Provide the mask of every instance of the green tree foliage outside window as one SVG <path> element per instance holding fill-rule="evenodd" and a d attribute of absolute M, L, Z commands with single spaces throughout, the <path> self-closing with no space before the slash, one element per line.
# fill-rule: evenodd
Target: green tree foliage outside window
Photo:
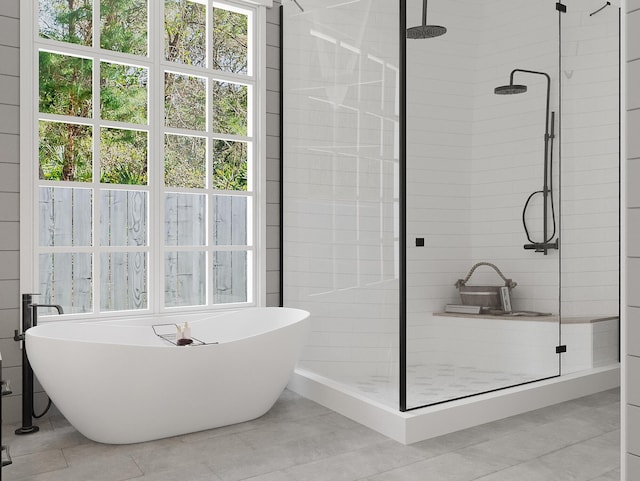
<path fill-rule="evenodd" d="M 101 61 L 99 67 L 100 112 L 92 106 L 92 89 L 94 62 L 90 59 L 45 51 L 40 51 L 40 112 L 66 116 L 91 118 L 97 114 L 104 120 L 146 125 L 148 121 L 148 72 L 146 68 Z M 45 122 L 41 128 L 40 170 L 42 179 L 55 180 L 91 181 L 91 147 L 85 143 L 91 138 L 84 126 L 74 124 L 54 125 Z M 202 4 L 186 0 L 165 0 L 165 57 L 176 62 L 205 67 L 207 55 L 206 28 L 206 8 Z M 142 139 L 140 132 L 114 129 L 100 129 L 100 178 L 102 182 L 145 185 L 147 181 L 147 138 Z M 101 48 L 139 55 L 147 55 L 147 0 L 103 0 L 99 2 L 101 19 L 100 42 Z M 203 78 L 166 72 L 165 77 L 165 126 L 200 131 L 207 130 L 207 81 Z M 210 49 L 214 69 L 243 74 L 247 72 L 248 15 L 214 7 Z M 60 41 L 90 45 L 92 41 L 91 15 L 93 3 L 87 0 L 41 0 L 41 35 Z M 166 137 L 165 180 L 170 186 L 204 188 L 205 143 L 194 139 Z M 248 129 L 248 86 L 236 83 L 211 81 L 213 116 L 210 129 L 215 133 L 246 136 Z M 246 143 L 215 141 L 211 147 L 214 160 L 213 187 L 228 190 L 247 190 Z"/>
<path fill-rule="evenodd" d="M 247 179 L 247 144 L 243 142 L 235 142 L 223 140 L 214 141 L 213 156 L 213 188 L 222 190 L 246 191 L 248 186 Z"/>
<path fill-rule="evenodd" d="M 39 0 L 39 32 L 41 37 L 64 42 L 90 46 L 92 43 L 92 24 L 93 0 Z"/>
<path fill-rule="evenodd" d="M 146 68 L 102 62 L 100 68 L 100 89 L 101 119 L 140 124 L 147 124 L 147 94 L 148 72 Z"/>
<path fill-rule="evenodd" d="M 89 126 L 70 123 L 40 121 L 39 126 L 39 178 L 45 180 L 57 180 L 87 182 L 92 182 L 92 128 Z"/>
<path fill-rule="evenodd" d="M 194 66 L 206 67 L 206 6 L 200 3 L 184 0 L 165 0 L 165 59 L 171 61 Z"/>
<path fill-rule="evenodd" d="M 101 48 L 130 54 L 147 56 L 147 0 L 100 0 L 101 27 L 100 38 L 100 44 Z"/>
<path fill-rule="evenodd" d="M 93 62 L 89 59 L 44 51 L 39 51 L 39 112 L 78 117 L 92 117 L 92 78 Z"/>
<path fill-rule="evenodd" d="M 165 137 L 165 144 L 164 151 L 165 159 L 164 163 L 165 173 L 165 185 L 171 187 L 194 188 L 206 188 L 206 138 L 167 134 Z"/>
<path fill-rule="evenodd" d="M 185 75 L 175 74 L 167 72 L 164 79 L 165 85 L 165 126 L 170 127 L 203 131 L 206 130 L 206 121 L 207 117 L 206 110 L 206 81 L 204 78 Z"/>
<path fill-rule="evenodd" d="M 213 102 L 213 122 L 212 130 L 216 133 L 232 134 L 246 136 L 248 128 L 248 86 L 239 84 L 223 82 L 213 82 L 212 88 Z"/>
<path fill-rule="evenodd" d="M 230 11 L 222 8 L 213 8 L 213 23 L 212 46 L 213 68 L 219 70 L 236 73 L 247 74 L 248 64 L 248 20 L 247 15 Z"/>
<path fill-rule="evenodd" d="M 176 206 L 174 223 L 184 245 L 206 245 L 207 224 L 201 225 L 197 239 L 189 239 L 209 208 L 220 210 L 219 203 L 214 205 L 215 191 L 234 191 L 237 208 L 218 225 L 240 233 L 236 245 L 243 246 L 251 241 L 246 238 L 249 196 L 243 194 L 250 186 L 249 163 L 252 131 L 249 121 L 253 80 L 250 63 L 250 31 L 252 14 L 236 7 L 213 6 L 201 0 L 33 0 L 38 6 L 39 115 L 38 166 L 41 189 L 52 189 L 49 181 L 94 183 L 72 188 L 97 194 L 110 190 L 124 192 L 122 185 L 148 186 L 149 181 L 164 183 L 165 195 L 174 197 L 178 188 L 182 200 Z M 47 300 L 59 300 L 73 312 L 144 308 L 147 304 L 147 251 L 107 253 L 56 253 L 58 260 L 47 249 L 40 255 L 40 283 L 55 293 Z M 167 305 L 200 305 L 206 301 L 207 279 L 213 269 L 214 298 L 209 303 L 242 302 L 247 300 L 247 252 L 240 250 L 209 255 L 204 250 L 184 256 L 165 256 L 170 289 Z M 163 45 L 150 46 L 149 32 L 164 27 Z M 73 200 L 81 217 L 92 210 L 85 202 Z M 164 18 L 159 25 L 149 25 L 157 18 L 152 10 L 164 7 Z M 101 264 L 101 279 L 91 279 L 91 265 Z M 150 105 L 160 106 L 159 119 L 150 118 Z M 199 199 L 193 214 L 185 216 L 190 201 Z M 100 292 L 101 306 L 91 306 L 94 292 Z M 149 161 L 150 152 L 165 156 L 157 163 Z M 160 87 L 150 104 L 150 83 Z M 164 69 L 158 78 L 151 78 L 159 62 Z M 140 228 L 140 239 L 148 239 L 149 227 Z M 151 198 L 147 188 L 129 190 Z M 110 220 L 105 228 L 117 228 L 118 221 Z M 71 212 L 73 226 L 79 225 Z M 55 189 L 72 189 L 65 184 Z"/>
<path fill-rule="evenodd" d="M 100 141 L 101 165 L 101 182 L 117 184 L 142 185 L 147 185 L 147 150 L 147 132 L 121 129 L 102 128 Z"/>

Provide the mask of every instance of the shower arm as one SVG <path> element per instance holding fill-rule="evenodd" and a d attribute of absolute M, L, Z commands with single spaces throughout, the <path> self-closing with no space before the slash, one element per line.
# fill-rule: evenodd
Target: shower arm
<path fill-rule="evenodd" d="M 558 249 L 558 242 L 550 244 L 551 239 L 548 239 L 548 198 L 550 193 L 549 184 L 549 177 L 552 173 L 549 170 L 549 156 L 553 154 L 549 152 L 549 147 L 550 141 L 553 142 L 554 134 L 549 131 L 550 113 L 550 89 L 551 81 L 550 77 L 547 73 L 524 69 L 513 69 L 510 74 L 510 84 L 513 85 L 514 75 L 518 72 L 544 76 L 547 82 L 546 91 L 545 127 L 544 142 L 544 158 L 543 181 L 543 243 L 536 243 L 530 238 L 526 227 L 526 223 L 524 224 L 527 237 L 531 244 L 525 245 L 525 249 L 534 249 L 537 251 L 541 251 L 546 255 L 549 248 Z M 555 221 L 554 223 L 554 236 L 555 234 Z M 523 214 L 523 223 L 524 221 L 524 212 Z"/>
<path fill-rule="evenodd" d="M 530 74 L 541 75 L 545 77 L 547 82 L 546 95 L 546 104 L 545 127 L 545 143 L 549 140 L 550 136 L 549 129 L 549 120 L 550 98 L 550 87 L 551 81 L 550 76 L 546 73 L 542 72 L 523 69 L 513 69 L 510 74 L 510 84 L 513 85 L 514 77 L 515 72 L 529 73 Z M 546 150 L 545 155 L 546 157 Z"/>

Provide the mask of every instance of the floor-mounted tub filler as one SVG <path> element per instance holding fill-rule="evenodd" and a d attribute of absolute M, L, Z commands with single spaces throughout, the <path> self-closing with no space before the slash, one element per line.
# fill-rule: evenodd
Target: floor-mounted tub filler
<path fill-rule="evenodd" d="M 194 314 L 176 319 L 136 319 L 93 322 L 55 322 L 39 325 L 26 332 L 26 349 L 36 376 L 58 409 L 79 432 L 94 441 L 113 444 L 124 444 L 148 441 L 247 421 L 261 416 L 271 408 L 289 381 L 308 333 L 308 311 L 288 308 L 251 308 L 243 310 L 218 314 Z M 169 323 L 189 321 L 194 343 L 187 346 L 176 346 L 169 335 L 161 334 Z"/>

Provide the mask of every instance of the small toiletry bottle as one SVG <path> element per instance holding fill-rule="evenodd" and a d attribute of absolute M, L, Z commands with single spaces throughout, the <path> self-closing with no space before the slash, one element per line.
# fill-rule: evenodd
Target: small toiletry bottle
<path fill-rule="evenodd" d="M 191 339 L 191 329 L 187 322 L 185 322 L 182 331 L 182 337 L 186 339 Z"/>
<path fill-rule="evenodd" d="M 184 337 L 183 328 L 179 325 L 177 325 L 176 340 L 177 341 L 178 341 Z"/>

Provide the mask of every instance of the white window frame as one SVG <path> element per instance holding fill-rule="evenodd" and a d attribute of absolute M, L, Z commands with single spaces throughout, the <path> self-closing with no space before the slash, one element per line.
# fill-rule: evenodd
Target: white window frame
<path fill-rule="evenodd" d="M 252 221 L 247 227 L 254 235 L 248 240 L 253 259 L 248 265 L 247 291 L 251 301 L 245 303 L 172 307 L 164 307 L 164 253 L 173 248 L 164 245 L 163 219 L 164 217 L 164 179 L 153 179 L 150 175 L 148 184 L 141 189 L 148 191 L 147 309 L 100 312 L 99 298 L 93 298 L 93 312 L 52 317 L 49 320 L 104 318 L 115 317 L 139 317 L 146 314 L 159 315 L 191 311 L 236 309 L 240 307 L 266 306 L 266 8 L 272 7 L 272 0 L 193 0 L 207 5 L 209 9 L 217 3 L 252 11 L 254 28 L 250 34 L 252 38 L 253 71 L 242 80 L 255 92 L 248 113 L 253 132 L 248 132 L 252 143 L 252 151 L 247 155 L 254 161 L 252 191 L 246 198 L 251 203 Z M 38 205 L 38 106 L 39 102 L 37 50 L 46 47 L 47 40 L 40 40 L 37 13 L 37 0 L 20 0 L 20 76 L 21 80 L 20 101 L 20 233 L 21 239 L 20 262 L 20 293 L 37 293 L 39 272 Z M 126 54 L 110 53 L 104 57 L 133 63 L 149 68 L 149 75 L 161 79 L 167 64 L 162 50 L 164 43 L 163 14 L 164 2 L 149 0 L 149 16 L 156 16 L 149 26 L 149 57 L 142 62 Z M 158 85 L 157 81 L 149 83 L 148 130 L 156 133 L 154 141 L 150 137 L 148 155 L 150 168 L 155 159 L 157 173 L 161 165 L 164 142 L 164 117 L 159 95 L 152 90 Z M 137 249 L 100 246 L 94 219 L 92 251 L 95 255 L 93 263 L 93 293 L 100 291 L 99 280 L 95 274 L 100 252 L 133 251 Z M 85 120 L 93 126 L 95 136 L 98 116 L 95 111 L 98 107 L 99 92 L 94 92 L 94 118 Z M 93 184 L 56 182 L 56 186 L 93 187 L 100 181 L 94 177 Z M 208 298 L 210 303 L 212 291 L 211 264 L 207 263 Z M 234 74 L 215 75 L 223 80 L 234 81 Z M 133 186 L 121 186 L 113 184 L 114 188 L 134 190 L 142 188 Z M 202 249 L 211 254 L 213 246 L 208 242 Z M 99 65 L 94 64 L 94 76 L 99 74 Z M 94 22 L 99 15 L 94 7 Z M 204 135 L 211 139 L 209 128 Z M 74 45 L 69 43 L 69 50 L 74 51 Z M 99 200 L 94 197 L 94 205 Z"/>

